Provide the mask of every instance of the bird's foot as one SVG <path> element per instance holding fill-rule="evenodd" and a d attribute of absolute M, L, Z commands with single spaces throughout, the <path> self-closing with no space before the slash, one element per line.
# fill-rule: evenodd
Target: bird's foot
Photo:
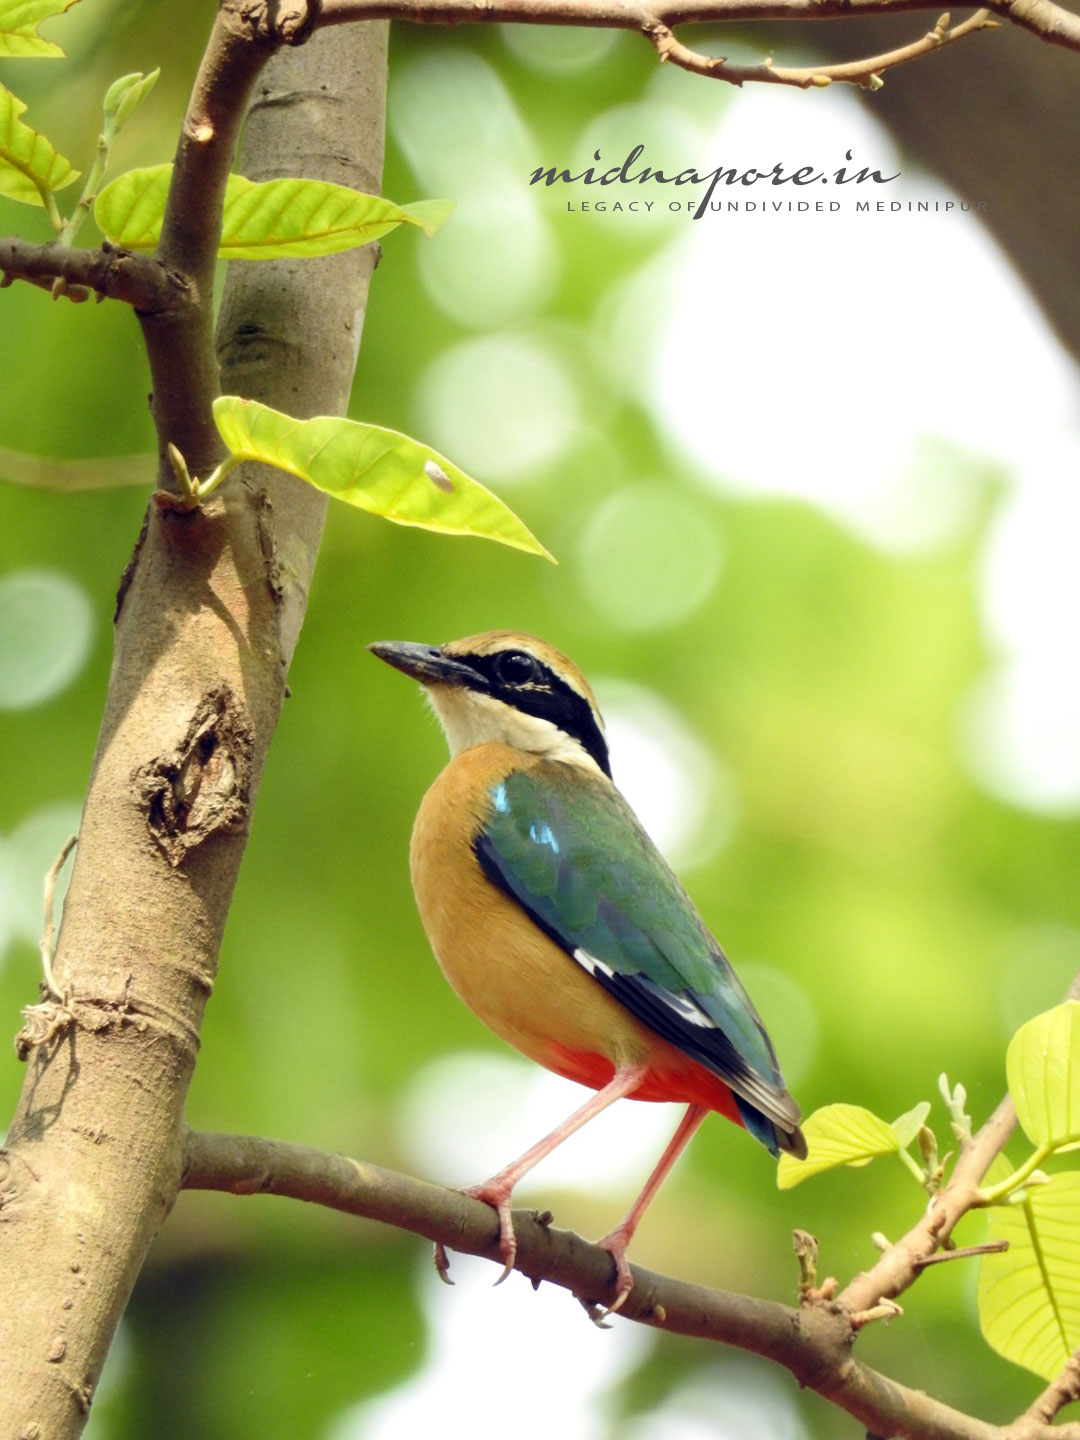
<path fill-rule="evenodd" d="M 597 1242 L 597 1246 L 611 1254 L 615 1264 L 616 1296 L 612 1304 L 605 1310 L 594 1316 L 595 1323 L 602 1325 L 604 1320 L 620 1310 L 633 1289 L 634 1281 L 626 1256 L 629 1241 L 621 1225 Z"/>
<path fill-rule="evenodd" d="M 473 1198 L 480 1200 L 494 1208 L 499 1220 L 499 1251 L 503 1264 L 503 1270 L 494 1284 L 500 1285 L 513 1270 L 516 1257 L 517 1243 L 512 1221 L 511 1201 L 512 1187 L 496 1177 L 481 1184 L 465 1188 L 462 1193 Z"/>

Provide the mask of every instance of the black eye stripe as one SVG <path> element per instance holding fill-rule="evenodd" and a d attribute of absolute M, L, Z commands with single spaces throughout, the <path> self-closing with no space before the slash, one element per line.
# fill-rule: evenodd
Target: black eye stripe
<path fill-rule="evenodd" d="M 541 661 L 522 652 L 503 651 L 490 655 L 456 655 L 456 659 L 474 669 L 485 683 L 482 688 L 493 696 L 525 713 L 550 722 L 579 743 L 609 778 L 611 774 L 607 746 L 589 701 Z M 527 680 L 508 682 L 500 673 L 500 662 L 511 656 L 529 662 L 532 672 Z"/>

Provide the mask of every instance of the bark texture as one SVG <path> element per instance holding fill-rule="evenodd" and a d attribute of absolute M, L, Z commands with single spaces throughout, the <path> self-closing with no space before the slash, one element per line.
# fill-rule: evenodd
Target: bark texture
<path fill-rule="evenodd" d="M 325 512 L 323 497 L 285 476 L 248 473 L 228 484 L 221 499 L 192 514 L 153 502 L 119 601 L 112 672 L 54 968 L 66 1002 L 45 1007 L 29 1040 L 27 1080 L 0 1159 L 0 1259 L 5 1305 L 0 1331 L 0 1437 L 61 1439 L 81 1432 L 111 1339 L 149 1246 L 180 1187 L 183 1108 L 228 909 L 246 841 L 265 756 L 279 713 Z M 223 386 L 301 414 L 345 411 L 374 254 L 369 248 L 315 262 L 232 266 L 220 330 Z M 296 172 L 378 190 L 382 164 L 386 26 L 373 23 L 322 36 L 271 61 L 257 86 L 244 146 L 244 168 L 257 178 Z"/>

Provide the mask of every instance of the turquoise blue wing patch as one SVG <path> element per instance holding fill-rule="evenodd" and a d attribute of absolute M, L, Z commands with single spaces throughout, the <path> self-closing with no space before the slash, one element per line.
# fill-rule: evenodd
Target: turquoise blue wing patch
<path fill-rule="evenodd" d="M 492 789 L 490 815 L 474 839 L 474 852 L 488 879 L 519 903 L 535 923 L 638 1019 L 731 1085 L 748 1128 L 775 1153 L 774 1121 L 782 1131 L 794 1130 L 800 1112 L 786 1090 L 771 1042 L 749 998 L 722 951 L 701 920 L 688 896 L 620 794 L 605 781 L 554 761 L 526 772 L 514 772 Z"/>

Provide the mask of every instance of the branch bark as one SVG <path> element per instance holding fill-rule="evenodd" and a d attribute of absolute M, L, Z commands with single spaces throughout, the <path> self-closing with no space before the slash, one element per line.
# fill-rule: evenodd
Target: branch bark
<path fill-rule="evenodd" d="M 739 86 L 752 82 L 778 84 L 804 89 L 826 86 L 834 82 L 848 83 L 869 89 L 881 88 L 881 73 L 924 56 L 971 33 L 997 26 L 985 8 L 957 26 L 951 26 L 949 14 L 942 15 L 935 27 L 916 40 L 898 48 L 855 61 L 802 67 L 775 66 L 768 61 L 758 65 L 733 65 L 724 58 L 702 54 L 679 42 L 667 25 L 657 24 L 646 32 L 661 61 L 668 61 L 690 72 Z"/>
<path fill-rule="evenodd" d="M 632 1266 L 635 1284 L 620 1313 L 626 1319 L 671 1332 L 730 1345 L 767 1357 L 788 1369 L 801 1386 L 810 1387 L 858 1419 L 872 1434 L 914 1440 L 1080 1440 L 1080 1422 L 1052 1428 L 1031 1412 L 1013 1425 L 1003 1427 L 979 1420 L 886 1377 L 854 1358 L 851 1348 L 854 1335 L 848 1303 L 817 1298 L 797 1309 L 772 1301 L 697 1286 Z M 497 1222 L 490 1207 L 463 1194 L 328 1152 L 254 1137 L 191 1132 L 186 1139 L 183 1187 L 243 1195 L 272 1194 L 302 1200 L 393 1225 L 459 1251 L 501 1262 Z M 589 1308 L 612 1303 L 616 1293 L 611 1255 L 574 1234 L 547 1225 L 533 1212 L 518 1210 L 513 1215 L 518 1248 L 514 1267 L 535 1283 L 546 1281 L 568 1290 Z"/>
<path fill-rule="evenodd" d="M 636 30 L 646 35 L 654 27 L 736 21 L 832 19 L 940 9 L 940 0 L 701 0 L 697 3 L 665 4 L 638 4 L 625 0 L 484 0 L 478 4 L 471 0 L 323 0 L 319 23 L 332 25 L 373 18 L 398 20 L 411 23 L 451 25 L 473 23 L 553 24 Z M 1048 0 L 990 0 L 986 8 L 1052 44 L 1080 51 L 1080 16 Z"/>
<path fill-rule="evenodd" d="M 119 249 L 106 243 L 98 250 L 72 248 L 55 241 L 34 244 L 15 237 L 0 239 L 0 271 L 5 285 L 18 278 L 53 291 L 56 279 L 63 280 L 66 297 L 75 301 L 87 300 L 92 295 L 120 300 L 148 313 L 173 310 L 183 303 L 182 291 L 175 276 L 171 277 L 157 260 Z"/>
<path fill-rule="evenodd" d="M 180 1181 L 183 1106 L 235 879 L 243 855 L 266 750 L 277 721 L 324 513 L 319 495 L 287 477 L 250 475 L 200 511 L 186 515 L 152 506 L 127 578 L 117 621 L 113 670 L 55 962 L 57 978 L 70 1000 L 47 1043 L 33 1047 L 22 1095 L 0 1158 L 0 1267 L 5 1279 L 0 1341 L 0 1435 L 61 1440 L 80 1433 L 113 1332 L 153 1236 L 173 1203 Z M 230 384 L 274 405 L 288 393 L 293 411 L 345 411 L 374 254 L 371 247 L 314 263 L 232 267 L 223 313 L 223 365 Z M 281 173 L 297 162 L 306 174 L 378 187 L 382 156 L 385 26 L 360 26 L 276 57 L 267 70 L 245 138 L 245 158 L 257 173 Z M 162 246 L 172 264 L 193 264 L 183 283 L 202 311 L 148 334 L 155 371 L 155 415 L 166 439 L 187 433 L 197 449 L 204 419 L 183 409 L 208 405 L 217 384 L 209 337 L 208 243 L 174 237 Z M 281 117 L 299 115 L 309 153 L 299 160 L 280 145 Z M 221 65 L 216 83 L 236 85 L 237 66 Z M 232 158 L 223 139 L 214 162 L 224 174 Z M 197 91 L 189 123 L 210 100 Z M 237 132 L 244 96 L 233 91 Z M 254 46 L 261 67 L 272 51 Z"/>

